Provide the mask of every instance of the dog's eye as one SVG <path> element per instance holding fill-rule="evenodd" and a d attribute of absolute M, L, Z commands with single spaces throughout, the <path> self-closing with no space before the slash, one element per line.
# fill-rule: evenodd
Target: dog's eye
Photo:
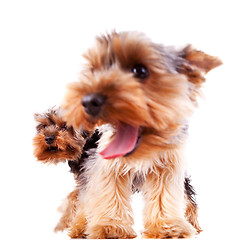
<path fill-rule="evenodd" d="M 143 65 L 141 64 L 137 64 L 133 66 L 132 71 L 134 75 L 134 77 L 138 78 L 142 80 L 145 80 L 147 77 L 148 79 L 149 73 L 148 69 Z"/>

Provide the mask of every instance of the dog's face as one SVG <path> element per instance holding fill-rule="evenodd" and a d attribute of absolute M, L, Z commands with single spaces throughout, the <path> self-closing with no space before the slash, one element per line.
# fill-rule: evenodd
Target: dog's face
<path fill-rule="evenodd" d="M 169 148 L 176 144 L 177 140 L 184 130 L 186 119 L 191 113 L 196 100 L 196 96 L 201 85 L 205 81 L 204 74 L 221 63 L 218 59 L 199 51 L 194 50 L 190 46 L 180 51 L 151 42 L 143 34 L 132 32 L 123 32 L 97 38 L 96 45 L 84 55 L 88 62 L 82 73 L 80 81 L 69 85 L 64 106 L 66 121 L 78 129 L 81 125 L 86 129 L 91 129 L 95 126 L 109 123 L 117 130 L 114 139 L 105 150 L 101 153 L 104 158 L 111 158 L 119 156 L 128 156 L 132 154 L 142 154 L 155 148 Z"/>
<path fill-rule="evenodd" d="M 34 116 L 37 123 L 36 129 L 37 133 L 33 140 L 34 148 L 34 154 L 37 159 L 45 163 L 52 163 L 56 164 L 60 162 L 64 162 L 67 160 L 75 160 L 78 155 L 81 154 L 83 143 L 83 139 L 79 133 L 72 128 L 74 127 L 68 127 L 65 122 L 62 118 L 58 110 L 53 109 L 41 114 L 35 114 Z"/>

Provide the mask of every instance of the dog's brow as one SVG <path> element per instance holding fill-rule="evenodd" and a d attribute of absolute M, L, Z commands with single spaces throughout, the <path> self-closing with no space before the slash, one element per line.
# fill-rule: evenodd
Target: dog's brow
<path fill-rule="evenodd" d="M 50 124 L 55 125 L 56 124 L 51 115 L 48 115 L 48 120 Z"/>
<path fill-rule="evenodd" d="M 44 124 L 38 124 L 36 127 L 37 132 L 39 132 L 44 126 Z"/>

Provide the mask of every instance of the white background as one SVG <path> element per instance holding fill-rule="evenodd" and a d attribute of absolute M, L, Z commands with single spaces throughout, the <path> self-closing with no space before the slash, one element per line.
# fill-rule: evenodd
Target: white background
<path fill-rule="evenodd" d="M 27 239 L 68 239 L 67 234 L 53 234 L 53 229 L 58 220 L 59 216 L 56 210 L 61 201 L 73 189 L 73 179 L 67 165 L 47 166 L 37 163 L 33 156 L 32 139 L 35 133 L 34 112 L 41 112 L 55 105 L 61 104 L 68 83 L 77 80 L 82 61 L 81 54 L 92 45 L 95 35 L 116 30 L 135 30 L 144 32 L 156 42 L 180 46 L 190 43 L 209 54 L 219 56 L 225 64 L 209 73 L 203 91 L 205 97 L 200 101 L 200 105 L 191 121 L 188 145 L 186 154 L 189 162 L 189 171 L 198 194 L 197 198 L 200 209 L 200 222 L 204 231 L 199 238 L 206 239 L 229 238 L 239 236 L 240 197 L 239 192 L 240 175 L 239 170 L 240 126 L 239 107 L 240 103 L 239 82 L 240 61 L 239 8 L 238 1 L 154 1 L 150 0 L 126 1 L 49 1 L 0 1 L 0 108 L 1 112 L 0 125 L 1 156 L 0 163 L 0 202 L 0 239 L 12 239 L 16 238 Z M 136 230 L 141 229 L 141 198 L 136 196 L 133 205 L 136 216 Z"/>

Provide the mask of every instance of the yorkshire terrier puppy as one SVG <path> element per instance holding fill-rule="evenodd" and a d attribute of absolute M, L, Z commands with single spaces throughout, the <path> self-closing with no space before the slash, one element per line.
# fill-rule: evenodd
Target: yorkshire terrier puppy
<path fill-rule="evenodd" d="M 138 183 L 137 189 L 141 190 L 145 202 L 144 213 L 144 230 L 142 234 L 143 238 L 185 238 L 194 236 L 200 230 L 197 220 L 197 208 L 191 196 L 185 177 L 186 168 L 183 154 L 184 144 L 187 136 L 188 120 L 197 104 L 197 96 L 205 79 L 204 75 L 212 69 L 220 65 L 221 61 L 217 58 L 208 55 L 189 46 L 181 49 L 177 49 L 154 43 L 143 34 L 135 32 L 114 33 L 98 37 L 96 41 L 96 46 L 88 50 L 85 56 L 87 64 L 80 77 L 80 81 L 69 85 L 63 106 L 67 123 L 77 129 L 83 128 L 87 130 L 98 128 L 102 135 L 96 153 L 90 156 L 85 163 L 80 187 L 81 197 L 79 201 L 80 208 L 70 228 L 70 236 L 74 238 L 82 236 L 83 229 L 88 238 L 132 238 L 137 237 L 132 227 L 133 219 L 130 198 L 134 182 Z"/>
<path fill-rule="evenodd" d="M 37 133 L 33 140 L 34 148 L 34 154 L 38 161 L 51 164 L 51 163 L 56 164 L 60 162 L 64 162 L 68 161 L 71 170 L 74 174 L 77 183 L 78 185 L 77 179 L 79 171 L 79 167 L 82 159 L 81 160 L 82 149 L 85 141 L 80 132 L 75 130 L 71 127 L 67 126 L 65 121 L 63 120 L 59 109 L 51 109 L 46 112 L 42 114 L 35 114 L 34 116 L 37 123 L 36 130 L 37 128 Z M 78 186 L 76 186 L 75 190 L 70 193 L 67 197 L 62 205 L 58 208 L 62 212 L 62 216 L 60 220 L 55 229 L 55 231 L 62 231 L 67 228 L 68 228 L 74 217 L 76 212 L 79 192 Z"/>
<path fill-rule="evenodd" d="M 72 238 L 81 237 L 84 230 L 88 238 L 135 238 L 136 234 L 132 228 L 133 219 L 130 201 L 133 186 L 137 181 L 137 189 L 142 191 L 145 203 L 144 212 L 144 230 L 142 234 L 143 238 L 185 238 L 194 236 L 200 229 L 197 219 L 197 207 L 192 196 L 193 192 L 186 177 L 186 168 L 183 153 L 185 140 L 187 136 L 188 120 L 197 104 L 197 96 L 205 79 L 204 75 L 212 69 L 220 65 L 221 61 L 217 58 L 208 55 L 189 46 L 179 50 L 154 43 L 141 33 L 131 32 L 113 33 L 109 35 L 98 37 L 96 41 L 96 46 L 88 50 L 85 56 L 88 62 L 80 77 L 80 81 L 69 85 L 64 105 L 66 121 L 77 129 L 81 127 L 88 130 L 93 130 L 97 126 L 102 135 L 96 153 L 85 162 L 84 173 L 80 178 L 83 183 L 80 187 L 82 196 L 79 200 L 80 208 L 70 228 L 70 234 Z"/>

